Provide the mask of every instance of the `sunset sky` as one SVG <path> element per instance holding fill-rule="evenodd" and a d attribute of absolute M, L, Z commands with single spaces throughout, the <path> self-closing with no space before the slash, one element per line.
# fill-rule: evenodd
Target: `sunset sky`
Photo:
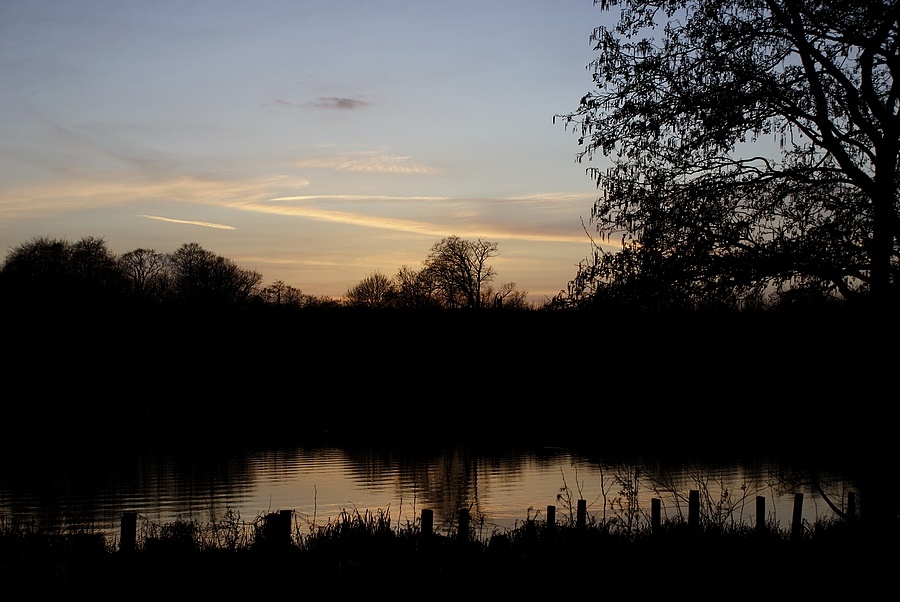
<path fill-rule="evenodd" d="M 418 268 L 433 244 L 449 235 L 498 241 L 497 282 L 514 282 L 535 301 L 555 295 L 575 274 L 575 265 L 592 250 L 585 229 L 596 192 L 585 165 L 574 162 L 578 139 L 552 116 L 573 110 L 590 87 L 591 30 L 607 17 L 589 0 L 290 0 L 231 1 L 227 0 L 0 0 L 0 259 L 13 247 L 39 236 L 76 240 L 84 236 L 101 236 L 117 255 L 141 247 L 167 253 L 190 241 L 262 274 L 264 285 L 279 279 L 312 295 L 340 296 L 372 271 L 392 275 L 404 264 Z"/>

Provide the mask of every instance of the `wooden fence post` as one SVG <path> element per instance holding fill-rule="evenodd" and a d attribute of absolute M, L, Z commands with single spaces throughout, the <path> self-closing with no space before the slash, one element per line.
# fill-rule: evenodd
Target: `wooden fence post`
<path fill-rule="evenodd" d="M 129 553 L 134 551 L 136 544 L 137 512 L 124 512 L 121 518 L 120 551 Z"/>
<path fill-rule="evenodd" d="M 802 520 L 803 493 L 795 493 L 793 511 L 793 516 L 791 532 L 791 538 L 794 540 L 798 540 L 802 538 L 803 529 Z"/>
<path fill-rule="evenodd" d="M 661 500 L 658 498 L 651 498 L 651 534 L 659 534 L 661 529 Z"/>
<path fill-rule="evenodd" d="M 280 548 L 289 546 L 291 542 L 292 510 L 280 510 L 282 511 L 266 514 L 262 530 L 260 543 L 268 549 Z"/>
<path fill-rule="evenodd" d="M 688 525 L 690 531 L 695 532 L 699 530 L 700 520 L 700 511 L 699 490 L 689 490 L 689 508 Z"/>
<path fill-rule="evenodd" d="M 586 500 L 580 498 L 577 503 L 577 520 L 576 525 L 578 529 L 584 529 L 586 526 Z"/>
<path fill-rule="evenodd" d="M 556 526 L 556 516 L 555 518 L 556 507 L 552 505 L 548 505 L 546 512 L 546 527 L 548 531 L 554 531 Z"/>
<path fill-rule="evenodd" d="M 764 533 L 766 530 L 766 514 L 765 507 L 766 505 L 764 496 L 756 496 L 756 529 L 757 533 Z"/>
<path fill-rule="evenodd" d="M 281 520 L 280 525 L 281 533 L 279 537 L 285 547 L 290 546 L 292 539 L 291 535 L 292 523 L 292 514 L 293 510 L 280 510 L 280 514 Z"/>
<path fill-rule="evenodd" d="M 469 513 L 467 509 L 464 508 L 459 510 L 459 515 L 457 537 L 459 541 L 467 541 L 469 536 Z"/>
<path fill-rule="evenodd" d="M 421 513 L 421 532 L 423 536 L 430 536 L 433 531 L 433 510 L 429 509 L 423 509 Z"/>

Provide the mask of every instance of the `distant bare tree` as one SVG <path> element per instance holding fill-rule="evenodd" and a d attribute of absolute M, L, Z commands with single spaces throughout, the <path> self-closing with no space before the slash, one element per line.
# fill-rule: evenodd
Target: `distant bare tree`
<path fill-rule="evenodd" d="M 445 306 L 450 307 L 481 308 L 483 304 L 483 288 L 494 279 L 496 271 L 486 263 L 492 257 L 498 255 L 498 243 L 490 242 L 480 238 L 474 241 L 464 240 L 457 236 L 451 236 L 444 239 L 434 245 L 425 261 L 425 269 L 432 274 Z"/>
<path fill-rule="evenodd" d="M 186 243 L 167 256 L 169 268 L 172 272 L 177 296 L 181 301 L 220 304 L 241 304 L 250 300 L 255 294 L 262 277 L 257 271 L 239 268 L 232 260 L 219 256 L 195 243 Z"/>
<path fill-rule="evenodd" d="M 404 264 L 393 278 L 396 289 L 396 296 L 395 303 L 398 308 L 425 308 L 440 305 L 440 301 L 436 297 L 437 289 L 435 280 L 431 271 L 425 269 L 416 270 Z"/>
<path fill-rule="evenodd" d="M 158 296 L 165 287 L 164 283 L 168 280 L 166 269 L 166 256 L 151 249 L 139 248 L 119 256 L 118 262 L 121 270 L 130 283 L 132 292 L 138 297 L 145 298 Z"/>
<path fill-rule="evenodd" d="M 396 291 L 394 284 L 391 279 L 379 272 L 374 272 L 364 278 L 357 284 L 348 290 L 346 297 L 350 305 L 382 308 L 390 306 L 393 302 Z"/>
<path fill-rule="evenodd" d="M 494 308 L 515 309 L 525 309 L 530 307 L 527 298 L 528 292 L 516 290 L 516 282 L 508 282 L 500 285 L 499 289 L 495 290 L 489 286 L 485 289 L 483 304 Z"/>
<path fill-rule="evenodd" d="M 285 283 L 281 280 L 276 280 L 270 285 L 260 290 L 260 297 L 263 302 L 268 304 L 286 307 L 304 307 L 316 304 L 316 300 L 313 296 L 304 294 L 301 290 Z"/>
<path fill-rule="evenodd" d="M 90 236 L 80 239 L 70 246 L 69 269 L 70 275 L 75 277 L 84 286 L 94 289 L 101 289 L 120 292 L 122 282 L 115 255 L 109 249 L 104 239 Z"/>

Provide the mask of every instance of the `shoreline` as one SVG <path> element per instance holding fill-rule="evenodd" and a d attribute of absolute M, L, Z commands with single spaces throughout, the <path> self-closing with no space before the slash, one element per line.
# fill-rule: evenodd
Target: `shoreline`
<path fill-rule="evenodd" d="M 592 525 L 580 527 L 560 524 L 551 530 L 541 521 L 525 521 L 521 527 L 481 543 L 453 536 L 425 535 L 418 529 L 393 528 L 368 513 L 345 519 L 293 543 L 260 537 L 232 549 L 200 545 L 200 534 L 185 528 L 168 530 L 133 552 L 110 551 L 90 536 L 59 538 L 38 534 L 20 536 L 15 542 L 9 532 L 0 535 L 0 572 L 8 586 L 43 596 L 90 592 L 102 583 L 102 591 L 117 599 L 148 599 L 162 595 L 190 594 L 223 599 L 265 595 L 297 595 L 315 590 L 332 594 L 365 594 L 385 599 L 442 590 L 477 596 L 486 593 L 551 594 L 561 588 L 569 593 L 648 594 L 643 587 L 705 599 L 721 597 L 750 600 L 766 594 L 803 599 L 834 599 L 835 594 L 855 596 L 878 593 L 890 578 L 890 552 L 869 537 L 869 533 L 844 523 L 821 525 L 798 541 L 782 532 L 702 528 L 694 533 L 683 521 L 668 522 L 660 533 L 644 531 L 629 534 Z"/>

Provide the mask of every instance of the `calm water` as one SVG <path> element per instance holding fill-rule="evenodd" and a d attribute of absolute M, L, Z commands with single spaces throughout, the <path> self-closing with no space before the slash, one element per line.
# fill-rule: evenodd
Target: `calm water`
<path fill-rule="evenodd" d="M 483 454 L 461 444 L 429 455 L 326 447 L 259 450 L 216 454 L 151 453 L 108 457 L 101 454 L 66 453 L 25 464 L 8 457 L 0 466 L 0 517 L 28 518 L 41 525 L 74 529 L 89 528 L 116 536 L 123 511 L 137 511 L 144 521 L 158 525 L 185 519 L 204 525 L 221 519 L 229 510 L 248 523 L 268 512 L 291 509 L 301 528 L 324 524 L 345 512 L 388 512 L 395 526 L 414 522 L 424 507 L 435 511 L 435 529 L 449 528 L 461 507 L 469 508 L 482 536 L 515 526 L 530 516 L 542 518 L 548 505 L 557 506 L 557 520 L 565 521 L 580 496 L 587 500 L 589 514 L 595 518 L 628 517 L 628 503 L 649 514 L 651 497 L 662 498 L 664 516 L 686 515 L 686 498 L 690 489 L 701 489 L 702 496 L 730 520 L 754 523 L 755 496 L 766 496 L 768 513 L 786 529 L 790 524 L 794 491 L 804 492 L 804 520 L 833 516 L 820 494 L 809 486 L 809 473 L 795 474 L 797 486 L 787 484 L 779 473 L 785 469 L 770 463 L 708 465 L 684 462 L 669 466 L 650 460 L 624 462 L 582 457 L 558 448 Z M 828 495 L 840 505 L 851 488 L 837 475 L 818 475 Z"/>

